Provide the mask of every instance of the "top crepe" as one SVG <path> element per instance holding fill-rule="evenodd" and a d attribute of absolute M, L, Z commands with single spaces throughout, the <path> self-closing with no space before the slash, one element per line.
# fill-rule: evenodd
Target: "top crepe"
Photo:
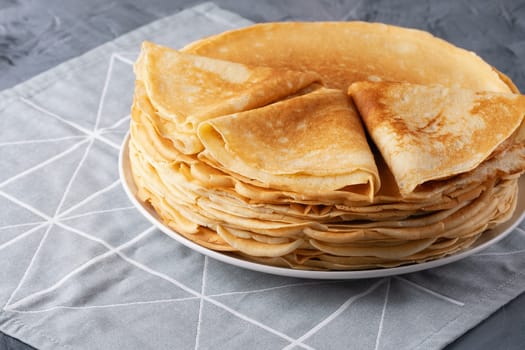
<path fill-rule="evenodd" d="M 317 72 L 322 76 L 326 86 L 346 90 L 350 84 L 357 81 L 372 80 L 404 81 L 421 84 L 439 84 L 447 86 L 455 85 L 476 91 L 517 92 L 512 82 L 473 53 L 457 47 L 426 32 L 378 23 L 354 22 L 288 22 L 284 23 L 265 23 L 226 32 L 194 42 L 181 50 L 189 53 L 228 60 L 239 63 Z"/>

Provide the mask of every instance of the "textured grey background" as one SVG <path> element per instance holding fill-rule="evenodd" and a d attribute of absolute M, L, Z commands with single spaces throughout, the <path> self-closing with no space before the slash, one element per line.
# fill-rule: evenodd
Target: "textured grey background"
<path fill-rule="evenodd" d="M 525 56 L 525 2 L 518 0 L 493 1 L 489 0 L 446 1 L 388 0 L 359 0 L 345 1 L 313 0 L 257 1 L 217 0 L 217 4 L 255 22 L 298 20 L 355 20 L 376 21 L 423 29 L 427 30 L 462 47 L 475 51 L 490 63 L 512 77 L 521 89 L 525 89 L 525 74 L 523 60 Z M 118 1 L 96 0 L 0 0 L 0 71 L 2 75 L 0 88 L 9 87 L 53 66 L 140 26 L 200 2 L 192 0 L 122 0 Z"/>
<path fill-rule="evenodd" d="M 237 13 L 253 21 L 308 20 L 362 20 L 383 22 L 424 29 L 465 48 L 475 51 L 487 61 L 511 77 L 521 90 L 525 90 L 525 1 L 297 1 L 254 1 L 216 0 L 219 6 Z M 159 0 L 146 1 L 134 0 L 110 1 L 93 0 L 89 1 L 75 0 L 64 1 L 54 0 L 0 0 L 0 89 L 8 88 L 60 63 L 140 26 L 194 4 L 199 1 L 179 0 L 175 1 Z M 521 296 L 453 344 L 450 349 L 492 349 L 496 348 L 511 349 L 525 348 L 525 297 Z M 0 348 L 27 348 L 7 337 L 0 337 Z"/>

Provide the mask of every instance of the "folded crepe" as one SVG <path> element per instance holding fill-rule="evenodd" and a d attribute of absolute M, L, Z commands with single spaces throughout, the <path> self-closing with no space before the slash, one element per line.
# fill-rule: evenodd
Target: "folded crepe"
<path fill-rule="evenodd" d="M 475 169 L 492 155 L 503 151 L 511 146 L 512 138 L 522 123 L 525 116 L 525 96 L 516 94 L 489 92 L 477 92 L 457 87 L 447 87 L 440 85 L 421 85 L 405 83 L 371 82 L 358 82 L 351 85 L 348 91 L 357 107 L 369 133 L 380 151 L 395 179 L 402 195 L 407 195 L 414 191 L 416 187 L 428 181 L 445 179 Z"/>
<path fill-rule="evenodd" d="M 202 149 L 195 138 L 195 132 L 199 123 L 210 118 L 256 108 L 289 96 L 321 79 L 316 73 L 264 67 L 253 67 L 237 63 L 182 53 L 175 50 L 144 41 L 140 55 L 134 67 L 137 80 L 143 84 L 151 104 L 155 108 L 165 130 L 170 130 L 172 135 L 176 134 L 179 141 L 176 145 L 186 154 L 196 153 Z"/>
<path fill-rule="evenodd" d="M 209 120 L 199 125 L 198 136 L 206 149 L 198 156 L 203 160 L 210 159 L 219 164 L 222 168 L 239 174 L 246 178 L 257 180 L 260 186 L 293 191 L 300 193 L 319 193 L 341 189 L 364 192 L 371 198 L 379 188 L 379 176 L 372 153 L 368 145 L 364 131 L 358 116 L 347 96 L 340 90 L 322 88 L 313 92 L 292 98 L 260 108 Z"/>

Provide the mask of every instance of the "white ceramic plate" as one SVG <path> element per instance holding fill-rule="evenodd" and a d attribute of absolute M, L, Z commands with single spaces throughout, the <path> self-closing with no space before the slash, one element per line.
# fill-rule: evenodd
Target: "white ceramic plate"
<path fill-rule="evenodd" d="M 457 261 L 480 251 L 496 243 L 512 232 L 525 216 L 525 196 L 520 196 L 515 213 L 509 221 L 492 230 L 487 231 L 475 244 L 468 249 L 456 254 L 428 262 L 391 268 L 362 270 L 356 271 L 319 271 L 297 270 L 288 268 L 276 267 L 248 261 L 203 247 L 185 238 L 169 227 L 162 223 L 155 211 L 149 206 L 137 199 L 135 195 L 137 189 L 131 174 L 128 153 L 129 134 L 125 139 L 121 148 L 119 159 L 119 172 L 121 181 L 125 191 L 132 202 L 141 213 L 160 230 L 184 245 L 198 252 L 220 261 L 247 269 L 278 275 L 292 277 L 318 279 L 351 279 L 372 278 L 404 274 L 433 268 Z M 525 189 L 525 177 L 521 177 L 519 184 L 520 190 Z"/>

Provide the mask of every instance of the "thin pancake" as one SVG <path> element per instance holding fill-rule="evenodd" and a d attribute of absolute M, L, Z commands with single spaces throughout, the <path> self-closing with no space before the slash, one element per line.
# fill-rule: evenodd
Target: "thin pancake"
<path fill-rule="evenodd" d="M 214 117 L 259 107 L 293 94 L 321 78 L 314 72 L 299 72 L 286 69 L 277 69 L 265 67 L 254 67 L 232 62 L 187 54 L 148 42 L 143 42 L 141 54 L 134 67 L 137 79 L 144 84 L 151 103 L 157 110 L 161 117 L 173 123 L 180 133 L 193 133 L 200 122 Z M 185 151 L 189 153 L 196 153 L 201 149 L 197 147 Z"/>
<path fill-rule="evenodd" d="M 226 32 L 194 42 L 181 50 L 190 53 L 228 60 L 240 63 L 318 72 L 329 87 L 345 89 L 354 81 L 373 80 L 404 81 L 422 84 L 440 84 L 448 86 L 456 85 L 479 91 L 495 91 L 504 92 L 517 91 L 511 81 L 473 53 L 457 47 L 427 32 L 378 23 L 356 22 L 299 22 L 265 23 Z"/>
<path fill-rule="evenodd" d="M 349 92 L 359 110 L 367 129 L 393 174 L 402 195 L 408 195 L 418 186 L 428 181 L 442 179 L 473 170 L 485 160 L 518 129 L 525 116 L 525 96 L 491 92 L 477 92 L 456 87 L 446 87 L 439 85 L 426 86 L 406 83 L 368 82 L 358 82 L 349 87 Z"/>
<path fill-rule="evenodd" d="M 226 168 L 245 177 L 258 180 L 266 187 L 289 190 L 301 193 L 312 193 L 330 191 L 345 188 L 351 193 L 352 189 L 347 186 L 362 185 L 368 186 L 367 194 L 372 197 L 379 187 L 379 177 L 372 153 L 367 143 L 363 128 L 355 111 L 342 91 L 322 88 L 316 91 L 257 109 L 214 119 L 201 124 L 198 131 L 199 137 L 206 148 L 199 157 L 211 158 Z"/>

